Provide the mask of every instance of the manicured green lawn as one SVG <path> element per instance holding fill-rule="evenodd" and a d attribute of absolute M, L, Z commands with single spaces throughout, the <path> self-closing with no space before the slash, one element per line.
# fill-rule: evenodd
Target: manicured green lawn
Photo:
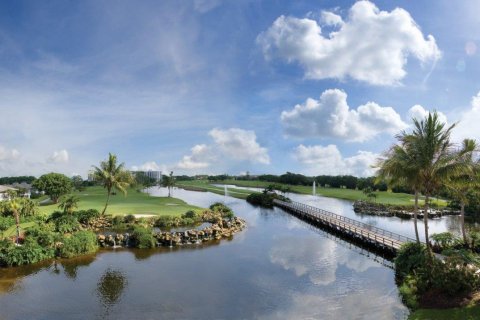
<path fill-rule="evenodd" d="M 179 187 L 183 187 L 187 189 L 202 191 L 207 191 L 221 195 L 224 195 L 225 193 L 224 187 L 219 187 L 212 185 L 209 181 L 205 180 L 195 180 L 191 181 L 180 181 L 175 184 Z M 241 199 L 246 199 L 247 196 L 253 192 L 253 191 L 241 189 L 232 188 L 228 188 L 227 191 L 229 196 Z"/>
<path fill-rule="evenodd" d="M 421 309 L 416 311 L 409 316 L 409 320 L 473 320 L 480 319 L 480 306 L 475 306 L 471 307 L 450 309 Z"/>
<path fill-rule="evenodd" d="M 330 188 L 316 187 L 317 194 L 324 196 L 354 201 L 357 200 L 366 200 L 367 198 L 361 190 L 355 190 L 339 188 Z M 387 192 L 376 192 L 377 196 L 376 202 L 379 203 L 397 205 L 409 205 L 413 206 L 414 199 L 413 195 L 402 193 L 396 193 L 385 191 Z M 273 183 L 269 182 L 250 180 L 252 181 L 236 180 L 225 180 L 217 183 L 222 184 L 230 184 L 245 187 L 253 187 L 264 188 Z M 303 194 L 312 194 L 312 186 L 303 186 L 283 185 L 291 188 L 292 192 Z M 446 206 L 447 202 L 444 200 L 441 199 L 432 201 L 440 206 Z M 202 181 L 191 181 L 194 183 L 199 183 Z M 208 183 L 208 181 L 203 181 L 203 183 Z M 419 204 L 423 204 L 422 199 Z"/>
<path fill-rule="evenodd" d="M 111 196 L 106 214 L 118 215 L 135 214 L 173 215 L 180 215 L 190 210 L 201 210 L 201 208 L 194 206 L 188 204 L 182 200 L 176 198 L 160 197 L 154 197 L 142 192 L 138 192 L 134 189 L 129 189 L 126 197 L 121 193 Z M 106 198 L 106 192 L 104 188 L 100 187 L 89 187 L 81 192 L 74 192 L 80 199 L 78 210 L 95 209 L 102 211 L 105 204 Z M 41 214 L 49 214 L 58 209 L 58 205 L 50 204 L 52 205 L 40 206 L 39 209 Z"/>

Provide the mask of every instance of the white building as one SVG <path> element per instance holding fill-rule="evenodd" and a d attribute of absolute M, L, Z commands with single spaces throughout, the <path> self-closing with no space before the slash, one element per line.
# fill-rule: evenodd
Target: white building
<path fill-rule="evenodd" d="M 11 190 L 13 191 L 18 189 L 13 188 L 8 186 L 0 185 L 0 201 L 7 200 L 9 200 L 10 199 L 7 191 Z"/>

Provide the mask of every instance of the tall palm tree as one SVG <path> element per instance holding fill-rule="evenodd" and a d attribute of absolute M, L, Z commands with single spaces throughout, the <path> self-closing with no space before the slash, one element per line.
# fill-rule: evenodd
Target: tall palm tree
<path fill-rule="evenodd" d="M 462 235 L 464 243 L 468 242 L 465 227 L 465 205 L 467 205 L 469 200 L 468 196 L 468 191 L 478 187 L 480 183 L 478 174 L 479 173 L 478 163 L 475 162 L 474 157 L 474 153 L 478 150 L 478 146 L 475 140 L 469 139 L 465 139 L 462 144 L 462 148 L 459 152 L 459 159 L 465 167 L 460 174 L 454 176 L 445 184 L 455 199 L 459 201 L 461 214 L 460 217 Z"/>
<path fill-rule="evenodd" d="M 103 210 L 101 215 L 104 215 L 106 211 L 108 205 L 109 199 L 113 189 L 120 190 L 125 196 L 127 193 L 127 187 L 131 185 L 134 180 L 130 172 L 124 169 L 124 163 L 117 165 L 117 159 L 116 155 L 109 153 L 109 156 L 107 160 L 101 162 L 99 167 L 93 166 L 94 170 L 94 174 L 95 180 L 102 183 L 103 187 L 107 189 L 107 199 Z"/>
<path fill-rule="evenodd" d="M 406 149 L 413 157 L 418 165 L 419 173 L 419 178 L 421 183 L 422 191 L 425 197 L 424 215 L 425 238 L 427 243 L 427 247 L 431 252 L 431 247 L 429 242 L 428 223 L 428 216 L 430 197 L 437 189 L 451 177 L 462 172 L 464 166 L 459 159 L 459 153 L 454 150 L 453 145 L 450 141 L 451 132 L 456 124 L 446 127 L 446 124 L 439 120 L 437 112 L 433 112 L 421 120 L 413 119 L 414 125 L 413 133 L 402 135 L 401 142 Z"/>
<path fill-rule="evenodd" d="M 171 190 L 175 185 L 175 178 L 173 175 L 173 171 L 171 171 L 169 175 L 170 176 L 163 176 L 162 181 L 162 186 L 168 188 L 168 197 L 171 197 Z"/>
<path fill-rule="evenodd" d="M 414 225 L 416 240 L 419 244 L 420 241 L 418 229 L 418 206 L 419 192 L 421 188 L 421 182 L 419 178 L 419 168 L 415 160 L 415 155 L 410 152 L 402 145 L 394 145 L 384 154 L 383 158 L 378 160 L 376 167 L 379 168 L 377 175 L 377 180 L 386 180 L 389 186 L 406 186 L 412 189 L 415 195 L 414 210 Z M 397 139 L 402 140 L 405 134 L 407 133 L 403 132 L 397 136 Z"/>
<path fill-rule="evenodd" d="M 16 241 L 17 245 L 19 244 L 20 232 L 20 217 L 19 212 L 20 206 L 17 198 L 11 198 L 9 201 L 9 207 L 13 214 L 15 218 L 16 228 Z"/>

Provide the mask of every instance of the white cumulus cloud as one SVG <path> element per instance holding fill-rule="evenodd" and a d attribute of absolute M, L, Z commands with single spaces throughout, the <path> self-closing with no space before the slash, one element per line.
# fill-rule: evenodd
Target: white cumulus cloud
<path fill-rule="evenodd" d="M 340 15 L 327 11 L 322 13 L 321 21 L 323 25 L 312 19 L 283 16 L 278 17 L 268 30 L 260 34 L 257 38 L 257 43 L 262 47 L 265 59 L 279 58 L 285 60 L 289 63 L 296 62 L 301 65 L 305 72 L 305 77 L 311 79 L 321 79 L 330 78 L 343 79 L 347 77 L 375 85 L 394 85 L 399 83 L 406 73 L 404 68 L 410 56 L 414 57 L 422 63 L 430 61 L 434 63 L 442 56 L 433 36 L 429 34 L 426 38 L 407 10 L 397 8 L 389 12 L 380 10 L 372 3 L 368 1 L 358 1 L 350 8 L 348 16 L 344 21 Z M 335 30 L 328 34 L 323 34 L 322 25 Z"/>
<path fill-rule="evenodd" d="M 5 147 L 0 145 L 0 161 L 9 161 L 14 160 L 19 158 L 20 154 L 20 153 L 18 150 L 14 149 L 8 149 Z"/>
<path fill-rule="evenodd" d="M 178 162 L 177 167 L 181 169 L 201 169 L 210 167 L 225 160 L 239 162 L 246 161 L 254 163 L 266 164 L 270 164 L 270 158 L 268 154 L 268 150 L 260 145 L 257 141 L 256 135 L 254 131 L 240 129 L 238 128 L 231 128 L 226 130 L 216 129 L 212 129 L 209 134 L 213 141 L 211 144 L 200 144 L 193 147 L 190 154 L 185 156 Z"/>
<path fill-rule="evenodd" d="M 423 106 L 417 104 L 410 108 L 408 112 L 408 115 L 410 119 L 416 119 L 421 120 L 428 116 L 428 115 L 430 111 L 425 109 Z M 447 118 L 445 114 L 441 112 L 437 111 L 437 113 L 439 121 L 444 122 L 442 123 L 447 123 Z"/>
<path fill-rule="evenodd" d="M 343 157 L 337 146 L 332 144 L 325 146 L 318 145 L 312 146 L 306 146 L 301 144 L 294 150 L 294 158 L 305 167 L 303 170 L 306 174 L 313 175 L 346 175 L 348 174 L 356 176 L 371 176 L 375 174 L 375 169 L 371 167 L 376 163 L 375 162 L 379 155 L 368 151 L 358 151 L 356 155 L 349 157 Z"/>
<path fill-rule="evenodd" d="M 318 100 L 309 97 L 304 104 L 298 104 L 291 110 L 281 112 L 281 119 L 286 135 L 303 138 L 307 137 L 336 138 L 340 138 L 349 141 L 364 142 L 383 132 L 390 133 L 395 133 L 407 126 L 402 120 L 399 114 L 392 107 L 383 107 L 374 102 L 369 102 L 360 106 L 356 109 L 351 109 L 347 103 L 347 93 L 338 89 L 330 89 L 323 92 Z"/>
<path fill-rule="evenodd" d="M 59 151 L 54 151 L 52 155 L 48 158 L 48 162 L 57 163 L 68 163 L 69 161 L 69 155 L 67 151 L 67 150 L 64 149 Z"/>
<path fill-rule="evenodd" d="M 166 168 L 164 165 L 160 165 L 158 164 L 154 161 L 148 161 L 141 165 L 137 166 L 138 165 L 134 165 L 130 168 L 134 171 L 158 171 L 167 172 Z"/>
<path fill-rule="evenodd" d="M 466 138 L 471 138 L 480 141 L 480 125 L 479 127 L 480 119 L 480 91 L 474 96 L 472 97 L 470 107 L 460 115 L 460 119 L 457 126 L 452 133 L 454 138 L 457 142 L 462 140 Z"/>

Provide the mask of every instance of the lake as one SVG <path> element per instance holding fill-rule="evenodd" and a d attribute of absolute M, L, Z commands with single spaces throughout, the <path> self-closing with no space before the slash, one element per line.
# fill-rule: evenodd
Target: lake
<path fill-rule="evenodd" d="M 390 262 L 307 224 L 279 209 L 263 209 L 251 206 L 246 201 L 205 192 L 197 192 L 175 189 L 172 195 L 195 205 L 206 207 L 217 201 L 226 202 L 238 215 L 246 220 L 248 227 L 230 240 L 172 248 L 160 248 L 151 250 L 115 249 L 101 250 L 96 255 L 26 267 L 0 269 L 0 319 L 225 319 L 407 319 L 409 312 L 400 300 Z M 352 202 L 315 196 L 290 194 L 292 200 L 302 202 L 408 236 L 413 237 L 413 221 L 396 218 L 361 216 L 353 212 Z M 430 232 L 458 231 L 458 217 L 446 217 L 430 221 Z M 162 188 L 149 189 L 151 194 L 164 196 L 168 193 Z"/>

